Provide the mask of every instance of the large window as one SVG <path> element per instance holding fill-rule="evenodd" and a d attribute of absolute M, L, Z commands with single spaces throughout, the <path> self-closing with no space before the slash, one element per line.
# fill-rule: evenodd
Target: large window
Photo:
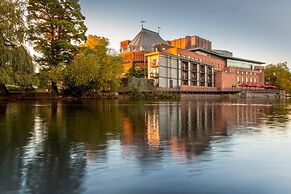
<path fill-rule="evenodd" d="M 258 66 L 258 64 L 252 63 L 241 61 L 229 59 L 227 59 L 227 67 L 236 67 L 246 69 L 251 69 L 255 66 Z"/>
<path fill-rule="evenodd" d="M 186 72 L 182 71 L 181 74 L 182 81 L 183 80 L 188 80 L 188 72 Z"/>
<path fill-rule="evenodd" d="M 181 65 L 181 69 L 185 71 L 188 71 L 188 62 L 186 62 L 182 61 Z"/>

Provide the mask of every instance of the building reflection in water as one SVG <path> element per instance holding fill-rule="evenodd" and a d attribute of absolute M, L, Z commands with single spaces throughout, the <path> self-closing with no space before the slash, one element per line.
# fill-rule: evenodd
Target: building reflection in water
<path fill-rule="evenodd" d="M 147 104 L 145 106 L 146 139 L 145 140 L 151 148 L 159 148 L 162 144 L 162 142 L 168 142 L 172 155 L 184 158 L 192 159 L 204 151 L 207 150 L 213 136 L 228 136 L 228 129 L 232 127 L 257 126 L 261 123 L 260 119 L 263 115 L 272 111 L 272 107 L 270 105 L 264 106 L 259 105 L 241 104 L 240 103 L 234 104 L 226 102 L 208 101 L 197 101 L 183 101 L 180 103 L 169 103 Z"/>
<path fill-rule="evenodd" d="M 151 111 L 146 111 L 145 114 L 146 132 L 147 139 L 148 145 L 152 148 L 158 148 L 160 144 L 160 139 L 159 122 L 159 114 L 158 110 L 155 109 Z"/>
<path fill-rule="evenodd" d="M 135 103 L 124 103 L 116 101 L 96 101 L 73 103 L 66 103 L 58 101 L 46 102 L 14 103 L 0 103 L 0 194 L 8 191 L 27 192 L 35 193 L 49 191 L 53 193 L 60 190 L 64 193 L 81 193 L 84 179 L 93 165 L 105 167 L 113 153 L 120 161 L 134 161 L 140 165 L 141 169 L 150 168 L 158 168 L 162 160 L 169 156 L 179 160 L 192 160 L 209 149 L 214 138 L 227 139 L 235 129 L 247 129 L 248 126 L 255 127 L 266 121 L 266 115 L 282 114 L 284 107 L 276 109 L 269 104 L 252 104 L 219 100 L 183 100 L 179 102 Z M 274 124 L 277 117 L 269 116 Z M 286 121 L 284 116 L 277 122 Z M 112 150 L 121 152 L 116 155 Z M 113 143 L 117 149 L 112 148 Z M 283 115 L 288 115 L 288 111 Z"/>

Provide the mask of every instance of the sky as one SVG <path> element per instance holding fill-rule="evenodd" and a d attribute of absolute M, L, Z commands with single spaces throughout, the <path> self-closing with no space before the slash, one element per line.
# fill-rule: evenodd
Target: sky
<path fill-rule="evenodd" d="M 190 35 L 197 35 L 212 41 L 212 45 L 213 49 L 220 49 L 232 51 L 235 57 L 239 57 L 262 61 L 267 64 L 287 61 L 290 68 L 291 63 L 291 0 L 80 0 L 82 12 L 86 18 L 85 22 L 89 31 L 86 33 L 105 37 L 109 39 L 112 48 L 119 50 L 119 45 L 122 40 L 132 40 L 141 28 L 140 20 L 145 20 L 145 28 L 156 31 L 159 25 L 161 28 L 160 34 L 165 41 Z"/>

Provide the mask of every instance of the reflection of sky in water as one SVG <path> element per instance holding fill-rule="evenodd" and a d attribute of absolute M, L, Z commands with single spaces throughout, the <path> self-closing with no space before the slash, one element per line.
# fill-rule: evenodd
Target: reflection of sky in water
<path fill-rule="evenodd" d="M 34 160 L 38 157 L 40 157 L 43 152 L 43 141 L 45 140 L 46 136 L 46 126 L 44 125 L 42 120 L 37 115 L 34 120 L 33 132 L 32 130 L 31 135 L 31 136 L 26 146 L 23 147 L 24 152 L 22 160 L 23 170 L 22 168 L 21 179 L 22 183 L 21 184 L 21 190 L 23 193 L 26 189 L 27 183 L 28 178 L 29 180 L 28 170 L 27 166 L 28 166 L 30 162 Z"/>
<path fill-rule="evenodd" d="M 23 104 L 19 103 L 7 104 L 6 109 L 6 114 L 0 116 L 0 181 L 0 189 L 1 193 L 17 191 L 21 193 L 30 192 L 81 193 L 195 193 L 279 193 L 291 193 L 291 167 L 291 134 L 290 107 L 280 103 L 239 102 L 216 100 L 187 100 L 180 103 L 122 103 L 119 107 L 117 102 L 112 103 L 107 101 L 85 102 L 81 104 L 51 103 Z"/>

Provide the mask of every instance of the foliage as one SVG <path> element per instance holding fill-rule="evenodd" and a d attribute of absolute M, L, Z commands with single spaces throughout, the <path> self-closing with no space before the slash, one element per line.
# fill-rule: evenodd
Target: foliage
<path fill-rule="evenodd" d="M 131 97 L 134 99 L 140 99 L 144 98 L 144 95 L 143 94 L 138 87 L 133 86 L 133 87 L 130 88 Z"/>
<path fill-rule="evenodd" d="M 12 81 L 10 75 L 11 75 L 12 69 L 10 66 L 0 66 L 0 83 L 3 83 L 8 84 L 12 83 Z"/>
<path fill-rule="evenodd" d="M 147 77 L 147 68 L 141 68 L 131 67 L 128 72 L 126 76 L 128 78 L 133 78 L 131 77 L 139 78 L 143 78 Z"/>
<path fill-rule="evenodd" d="M 181 96 L 179 93 L 163 92 L 142 92 L 137 86 L 133 86 L 129 88 L 130 94 L 130 98 L 138 100 L 142 99 L 149 100 L 179 100 Z"/>
<path fill-rule="evenodd" d="M 71 90 L 75 90 L 81 93 L 88 90 L 93 89 L 100 90 L 115 90 L 119 84 L 119 76 L 120 78 L 122 60 L 118 56 L 110 55 L 108 47 L 109 43 L 107 39 L 96 36 L 88 36 L 86 43 L 82 47 L 81 53 L 76 56 L 70 65 L 67 66 L 64 72 L 64 84 L 70 88 Z"/>
<path fill-rule="evenodd" d="M 291 91 L 291 72 L 288 67 L 286 61 L 285 63 L 271 64 L 265 67 L 265 79 L 266 83 L 274 85 L 283 90 L 290 93 Z"/>
<path fill-rule="evenodd" d="M 33 74 L 34 72 L 34 66 L 32 62 L 32 58 L 25 47 L 25 36 L 27 31 L 24 20 L 24 4 L 20 1 L 2 0 L 0 3 L 0 83 L 5 84 L 13 84 L 21 86 L 26 88 L 31 86 L 34 82 Z"/>
<path fill-rule="evenodd" d="M 34 45 L 34 49 L 42 55 L 36 59 L 41 66 L 50 67 L 59 65 L 61 63 L 67 63 L 71 62 L 74 56 L 80 48 L 75 44 L 85 40 L 85 33 L 87 29 L 84 23 L 85 17 L 82 15 L 80 6 L 78 0 L 29 0 L 28 11 L 28 19 L 30 39 Z"/>
<path fill-rule="evenodd" d="M 63 72 L 65 67 L 61 64 L 50 68 L 42 68 L 38 74 L 37 77 L 39 82 L 39 86 L 44 87 L 42 88 L 46 88 L 51 85 L 50 84 L 52 81 L 56 83 L 59 82 L 61 82 L 63 79 Z"/>

